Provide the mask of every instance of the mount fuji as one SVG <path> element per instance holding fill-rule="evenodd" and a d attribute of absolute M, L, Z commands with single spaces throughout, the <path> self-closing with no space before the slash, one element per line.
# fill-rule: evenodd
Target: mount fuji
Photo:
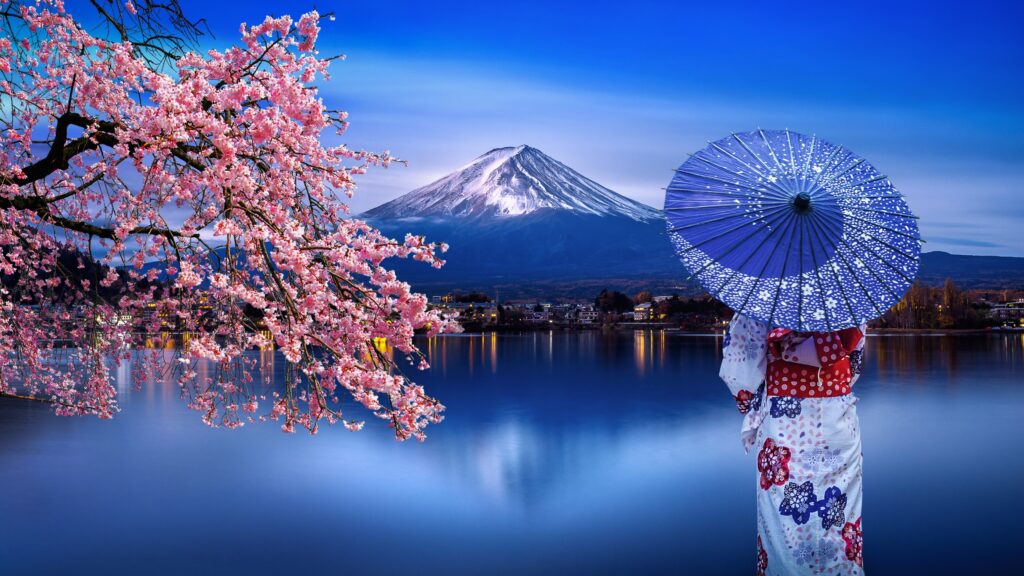
<path fill-rule="evenodd" d="M 660 211 L 620 195 L 589 179 L 537 149 L 523 146 L 492 149 L 460 169 L 434 182 L 366 212 L 366 218 L 390 219 L 412 217 L 494 218 L 523 216 L 549 209 L 584 216 L 625 217 L 638 222 L 664 221 Z"/>
<path fill-rule="evenodd" d="M 611 191 L 537 149 L 525 146 L 492 149 L 453 173 L 361 214 L 362 218 L 397 238 L 408 232 L 425 235 L 429 240 L 448 242 L 447 263 L 440 271 L 414 262 L 396 262 L 398 275 L 421 291 L 434 294 L 454 289 L 498 291 L 505 295 L 592 296 L 602 288 L 629 289 L 672 289 L 688 276 L 666 237 L 663 212 Z"/>

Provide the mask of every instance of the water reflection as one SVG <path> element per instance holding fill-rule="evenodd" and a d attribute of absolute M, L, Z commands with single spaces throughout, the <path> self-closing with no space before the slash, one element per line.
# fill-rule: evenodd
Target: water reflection
<path fill-rule="evenodd" d="M 503 379 L 513 386 L 493 389 L 486 381 L 462 382 L 459 368 L 442 376 L 470 387 L 446 395 L 447 382 L 427 383 L 450 407 L 445 430 L 434 431 L 445 436 L 442 450 L 462 450 L 460 444 L 450 442 L 447 436 L 455 427 L 470 426 L 484 431 L 474 439 L 471 452 L 461 455 L 473 462 L 461 469 L 478 474 L 477 482 L 493 496 L 525 506 L 559 488 L 551 484 L 563 480 L 587 459 L 580 456 L 599 444 L 607 454 L 648 450 L 629 434 L 650 422 L 657 424 L 665 435 L 680 436 L 693 427 L 695 417 L 713 412 L 727 428 L 736 425 L 722 387 L 714 377 L 722 338 L 666 334 L 662 331 L 639 330 L 628 335 L 591 332 L 554 335 L 550 333 L 502 336 L 503 353 L 512 359 Z M 864 378 L 858 392 L 862 398 L 873 398 L 879 387 L 892 385 L 952 389 L 964 382 L 1005 386 L 1015 382 L 1005 375 L 1021 370 L 1024 339 L 1015 336 L 945 337 L 883 336 L 870 338 Z M 451 339 L 451 347 L 429 348 L 433 364 L 464 366 L 467 356 L 476 356 L 475 340 Z M 494 347 L 488 364 L 469 362 L 468 377 L 481 367 L 497 375 Z M 552 372 L 535 370 L 540 366 L 551 366 L 556 354 L 573 360 L 556 366 Z M 630 350 L 632 370 L 623 370 L 623 352 Z M 480 337 L 491 346 L 497 341 L 493 335 Z M 653 383 L 643 377 L 657 375 Z"/>
<path fill-rule="evenodd" d="M 739 448 L 739 418 L 717 374 L 721 338 L 642 331 L 631 332 L 472 334 L 419 340 L 433 368 L 413 375 L 448 406 L 446 422 L 431 428 L 426 444 L 394 443 L 384 423 L 371 420 L 363 433 L 324 429 L 318 437 L 282 434 L 272 426 L 248 426 L 236 432 L 207 430 L 185 407 L 172 380 L 135 390 L 130 385 L 131 364 L 116 371 L 123 410 L 114 421 L 53 418 L 38 406 L 0 402 L 0 490 L 15 497 L 0 499 L 0 566 L 12 573 L 137 573 L 140 565 L 149 573 L 280 573 L 293 571 L 295 554 L 307 569 L 361 573 L 418 571 L 451 574 L 673 573 L 684 564 L 692 573 L 748 573 L 750 541 L 754 533 L 754 462 Z M 866 556 L 873 573 L 948 572 L 998 573 L 1024 535 L 1019 498 L 964 499 L 965 485 L 994 494 L 1013 494 L 1024 473 L 1024 456 L 1016 445 L 1024 433 L 1024 395 L 1019 376 L 1024 365 L 1024 335 L 945 337 L 880 336 L 869 339 L 865 374 L 858 386 L 866 459 Z M 273 349 L 251 352 L 274 387 L 285 364 Z M 372 554 L 383 545 L 401 545 L 403 554 Z M 942 527 L 942 531 L 906 531 L 907 524 Z M 171 544 L 188 534 L 188 554 Z M 925 548 L 956 552 L 921 557 Z"/>
<path fill-rule="evenodd" d="M 649 340 L 649 331 L 638 330 L 634 332 L 634 352 L 637 371 L 638 375 L 642 376 L 647 368 L 647 363 L 650 356 L 648 352 Z"/>
<path fill-rule="evenodd" d="M 881 380 L 910 379 L 919 382 L 937 378 L 955 386 L 964 374 L 973 379 L 981 363 L 994 363 L 1009 370 L 1018 370 L 1024 367 L 1024 335 L 1009 333 L 1007 334 L 946 336 L 880 335 L 870 338 L 869 355 L 875 356 L 875 363 L 878 367 L 878 375 Z"/>
<path fill-rule="evenodd" d="M 470 375 L 478 365 L 494 374 L 497 370 L 498 362 L 498 356 L 497 333 L 493 332 L 475 335 L 467 335 L 469 349 L 466 355 L 469 362 Z M 428 345 L 427 354 L 428 360 L 434 357 L 433 347 Z M 449 337 L 436 337 L 428 340 L 446 339 Z M 447 358 L 442 358 L 442 366 L 446 363 Z M 442 353 L 446 352 L 445 348 Z"/>

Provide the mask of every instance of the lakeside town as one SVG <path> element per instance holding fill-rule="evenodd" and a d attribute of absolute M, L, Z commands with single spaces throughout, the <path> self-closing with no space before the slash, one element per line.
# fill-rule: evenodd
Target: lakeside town
<path fill-rule="evenodd" d="M 542 330 L 615 330 L 650 329 L 690 333 L 720 333 L 726 329 L 733 313 L 727 306 L 708 295 L 655 294 L 646 290 L 630 295 L 620 291 L 604 289 L 592 299 L 567 298 L 503 300 L 481 292 L 453 292 L 430 296 L 429 305 L 454 317 L 466 332 L 507 332 Z M 941 286 L 930 286 L 919 281 L 912 285 L 901 301 L 868 325 L 872 332 L 949 332 L 1024 331 L 1024 289 L 961 289 L 950 279 Z M 176 316 L 151 303 L 138 320 L 139 329 L 133 331 L 145 347 L 174 345 L 174 338 L 159 342 L 151 338 L 156 334 L 184 334 L 189 332 Z M 85 308 L 78 308 L 65 322 L 69 328 L 87 322 L 127 324 L 134 322 L 131 315 L 123 313 L 106 318 L 87 318 Z M 259 310 L 247 305 L 244 310 L 247 330 L 270 334 Z M 203 320 L 214 324 L 216 304 L 201 292 L 193 304 Z M 40 309 L 36 303 L 27 307 Z"/>
<path fill-rule="evenodd" d="M 454 292 L 431 296 L 431 305 L 454 314 L 466 331 L 507 331 L 541 329 L 547 330 L 656 328 L 684 332 L 713 332 L 723 330 L 732 314 L 728 307 L 707 295 L 689 296 L 654 294 L 645 290 L 631 296 L 619 291 L 602 290 L 594 299 L 511 300 L 501 301 L 495 296 L 477 292 Z M 938 287 L 916 282 L 899 303 L 869 326 L 876 331 L 939 330 L 943 331 L 1024 330 L 1024 290 L 961 290 L 952 280 Z"/>

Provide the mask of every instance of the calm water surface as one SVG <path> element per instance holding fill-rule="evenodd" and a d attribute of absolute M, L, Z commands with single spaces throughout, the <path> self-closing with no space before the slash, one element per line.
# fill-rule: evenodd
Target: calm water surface
<path fill-rule="evenodd" d="M 0 400 L 0 574 L 287 574 L 317 570 L 343 574 L 753 574 L 756 465 L 739 444 L 740 417 L 717 373 L 720 338 L 643 332 L 616 334 L 593 333 L 454 336 L 422 342 L 435 367 L 420 380 L 448 406 L 446 422 L 430 429 L 427 443 L 396 443 L 378 422 L 355 434 L 326 427 L 318 436 L 282 434 L 274 425 L 247 426 L 240 431 L 210 430 L 178 400 L 173 385 L 148 386 L 137 393 L 122 383 L 122 412 L 112 421 L 54 418 L 43 407 Z M 865 457 L 865 563 L 870 574 L 1019 574 L 1024 533 L 1024 335 L 995 336 L 880 336 L 869 339 L 866 372 L 858 385 Z M 282 359 L 265 353 L 267 369 L 281 369 Z"/>

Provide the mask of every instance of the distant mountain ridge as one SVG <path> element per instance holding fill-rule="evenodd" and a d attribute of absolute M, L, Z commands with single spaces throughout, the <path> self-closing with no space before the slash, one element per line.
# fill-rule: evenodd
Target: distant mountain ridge
<path fill-rule="evenodd" d="M 918 275 L 919 279 L 928 284 L 939 284 L 950 278 L 959 285 L 966 288 L 1006 289 L 1024 289 L 1024 258 L 1018 257 L 966 255 L 952 254 L 941 251 L 934 251 L 921 253 L 921 265 Z"/>
<path fill-rule="evenodd" d="M 411 232 L 450 244 L 446 265 L 438 271 L 414 262 L 394 262 L 398 276 L 430 294 L 456 289 L 498 290 L 506 294 L 577 293 L 581 282 L 593 281 L 595 285 L 614 277 L 637 286 L 646 282 L 651 272 L 677 283 L 684 269 L 673 254 L 660 211 L 609 190 L 535 148 L 523 146 L 492 149 L 460 169 L 436 181 L 364 213 L 362 217 L 389 234 L 399 236 Z"/>
<path fill-rule="evenodd" d="M 588 297 L 606 288 L 638 291 L 643 288 L 664 293 L 696 294 L 702 290 L 672 251 L 661 211 L 615 193 L 531 146 L 495 148 L 448 175 L 360 215 L 386 233 L 400 237 L 408 231 L 450 244 L 446 265 L 438 271 L 416 262 L 397 261 L 393 264 L 400 277 L 420 290 L 434 295 L 456 289 L 502 293 L 507 297 Z M 1024 258 L 956 255 L 941 252 L 922 253 L 919 279 L 937 285 L 949 277 L 965 288 L 1024 288 Z"/>

